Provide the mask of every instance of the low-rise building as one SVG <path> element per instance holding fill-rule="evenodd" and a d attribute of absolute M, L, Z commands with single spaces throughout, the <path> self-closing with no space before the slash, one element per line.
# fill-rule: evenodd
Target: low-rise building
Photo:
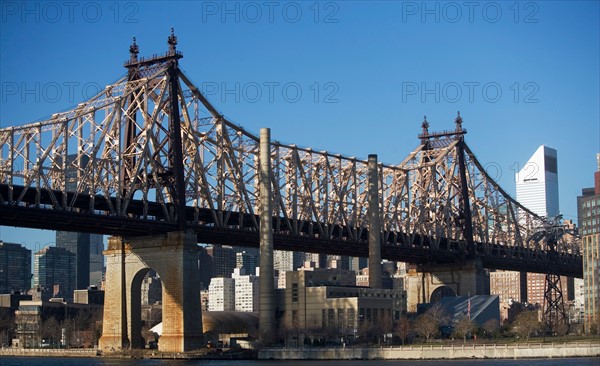
<path fill-rule="evenodd" d="M 82 339 L 80 335 L 94 328 L 97 320 L 101 319 L 103 306 L 94 304 L 77 304 L 67 303 L 62 299 L 57 298 L 49 301 L 35 300 L 21 300 L 19 308 L 15 313 L 16 339 L 13 343 L 16 347 L 25 348 L 38 348 L 43 345 L 70 347 L 91 346 L 95 343 L 93 339 Z"/>
<path fill-rule="evenodd" d="M 90 286 L 84 290 L 74 290 L 74 303 L 83 304 L 87 304 L 104 305 L 104 297 L 105 293 L 104 290 L 100 290 L 95 286 Z"/>
<path fill-rule="evenodd" d="M 320 332 L 336 332 L 337 337 L 349 339 L 356 337 L 358 332 L 365 328 L 366 324 L 377 326 L 389 325 L 406 310 L 406 295 L 403 289 L 377 289 L 353 286 L 356 280 L 353 271 L 319 269 L 287 272 L 286 290 L 279 290 L 277 309 L 280 326 L 280 330 L 286 333 L 283 337 L 301 339 Z"/>

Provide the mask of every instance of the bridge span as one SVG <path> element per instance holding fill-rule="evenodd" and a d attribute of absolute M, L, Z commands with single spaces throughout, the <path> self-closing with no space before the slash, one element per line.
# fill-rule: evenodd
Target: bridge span
<path fill-rule="evenodd" d="M 141 59 L 135 39 L 130 48 L 130 59 L 125 63 L 126 75 L 91 99 L 43 121 L 0 129 L 0 222 L 4 225 L 113 235 L 107 254 L 107 300 L 104 316 L 120 328 L 103 331 L 103 347 L 121 346 L 135 331 L 136 308 L 131 306 L 139 294 L 132 290 L 149 267 L 160 268 L 173 291 L 167 289 L 166 336 L 162 348 L 178 351 L 198 347 L 197 315 L 191 315 L 199 304 L 188 291 L 198 283 L 182 274 L 190 268 L 196 243 L 208 243 L 260 247 L 263 278 L 272 270 L 272 249 L 276 249 L 366 257 L 370 257 L 370 271 L 375 274 L 381 258 L 430 266 L 477 264 L 478 268 L 547 272 L 550 259 L 557 275 L 582 277 L 582 258 L 577 240 L 567 235 L 553 248 L 529 239 L 546 221 L 515 201 L 486 172 L 466 143 L 462 117 L 458 113 L 453 131 L 429 132 L 429 122 L 424 119 L 417 147 L 398 165 L 380 164 L 374 154 L 366 160 L 271 141 L 269 129 L 265 128 L 258 137 L 223 117 L 178 66 L 183 54 L 176 50 L 177 38 L 171 33 L 167 54 Z M 261 283 L 261 309 L 273 309 L 272 289 Z M 266 330 L 273 325 L 273 312 L 261 311 L 261 327 Z M 168 268 L 158 253 L 170 254 Z M 178 274 L 167 273 L 175 267 Z"/>

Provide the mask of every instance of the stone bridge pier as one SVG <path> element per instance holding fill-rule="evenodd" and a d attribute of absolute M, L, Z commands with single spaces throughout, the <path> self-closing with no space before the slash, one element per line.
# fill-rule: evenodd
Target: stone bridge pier
<path fill-rule="evenodd" d="M 200 299 L 200 285 L 198 267 L 198 257 L 197 236 L 183 232 L 173 232 L 161 237 L 148 237 L 122 240 L 118 237 L 109 237 L 108 250 L 104 252 L 106 263 L 105 302 L 102 335 L 99 342 L 100 349 L 107 352 L 130 348 L 144 348 L 141 335 L 141 283 L 147 272 L 152 269 L 160 276 L 162 284 L 162 313 L 163 331 L 159 341 L 159 350 L 169 352 L 182 352 L 202 348 L 202 323 Z"/>
<path fill-rule="evenodd" d="M 423 303 L 436 302 L 443 296 L 458 296 L 489 295 L 490 288 L 489 281 L 489 275 L 482 265 L 480 260 L 476 259 L 461 263 L 441 264 L 431 264 L 425 271 L 423 267 L 409 269 L 407 276 L 407 312 L 417 312 L 417 304 Z"/>

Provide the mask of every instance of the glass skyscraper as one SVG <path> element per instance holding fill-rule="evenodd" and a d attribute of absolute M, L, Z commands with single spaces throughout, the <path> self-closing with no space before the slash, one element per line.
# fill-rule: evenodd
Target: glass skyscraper
<path fill-rule="evenodd" d="M 76 288 L 75 281 L 76 255 L 64 248 L 48 246 L 36 253 L 34 257 L 34 287 L 39 287 L 45 290 L 54 297 L 62 297 L 68 300 L 73 300 L 73 292 Z"/>
<path fill-rule="evenodd" d="M 72 232 L 56 231 L 56 246 L 67 250 L 75 255 L 76 265 L 75 273 L 76 283 L 76 289 L 85 289 L 90 285 L 100 286 L 102 280 L 103 262 L 103 257 L 102 252 L 104 244 L 102 235 Z"/>
<path fill-rule="evenodd" d="M 13 291 L 20 291 L 24 293 L 31 287 L 31 250 L 27 249 L 19 244 L 7 243 L 0 241 L 0 294 L 7 294 Z"/>

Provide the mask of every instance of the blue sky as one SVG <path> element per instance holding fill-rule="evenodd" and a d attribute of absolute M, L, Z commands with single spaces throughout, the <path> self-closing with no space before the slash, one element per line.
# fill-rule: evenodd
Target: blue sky
<path fill-rule="evenodd" d="M 179 39 L 178 49 L 185 53 L 180 66 L 205 93 L 216 108 L 230 119 L 256 134 L 261 127 L 271 127 L 272 139 L 361 158 L 373 153 L 386 163 L 399 163 L 417 144 L 423 115 L 427 115 L 431 130 L 452 129 L 457 109 L 463 117 L 467 143 L 506 191 L 515 194 L 514 174 L 542 143 L 558 149 L 560 210 L 566 218 L 576 220 L 576 197 L 583 187 L 592 187 L 596 153 L 600 151 L 600 64 L 599 57 L 600 9 L 598 1 L 482 2 L 375 2 L 357 1 L 335 2 L 169 2 L 39 2 L 3 1 L 0 24 L 0 127 L 29 123 L 75 105 L 124 74 L 131 37 L 136 36 L 141 55 L 166 52 L 166 40 L 172 26 Z M 33 250 L 55 240 L 53 232 L 0 227 L 0 240 L 27 244 Z"/>

